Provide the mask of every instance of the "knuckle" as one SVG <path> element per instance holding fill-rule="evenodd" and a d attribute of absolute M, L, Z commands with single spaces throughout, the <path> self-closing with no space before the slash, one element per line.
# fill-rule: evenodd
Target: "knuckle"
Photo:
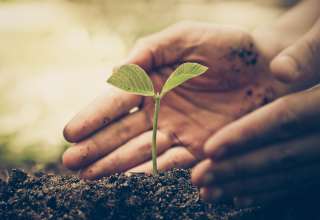
<path fill-rule="evenodd" d="M 119 121 L 118 127 L 116 133 L 116 135 L 120 138 L 118 139 L 125 140 L 126 140 L 128 135 L 131 131 L 131 129 L 128 123 L 126 122 L 122 122 L 124 121 L 120 122 Z"/>
<path fill-rule="evenodd" d="M 138 147 L 138 151 L 139 151 L 142 158 L 148 158 L 150 156 L 151 152 L 151 143 L 146 143 L 148 142 L 144 143 Z"/>

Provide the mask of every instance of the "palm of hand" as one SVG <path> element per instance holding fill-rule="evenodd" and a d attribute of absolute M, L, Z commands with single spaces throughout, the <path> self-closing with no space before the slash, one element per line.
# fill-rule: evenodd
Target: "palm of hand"
<path fill-rule="evenodd" d="M 284 92 L 286 88 L 268 74 L 263 54 L 256 48 L 250 35 L 237 29 L 211 28 L 199 25 L 193 32 L 198 34 L 184 35 L 182 30 L 178 31 L 185 37 L 177 37 L 178 41 L 172 42 L 173 47 L 169 51 L 163 50 L 162 61 L 173 55 L 177 58 L 175 63 L 194 61 L 205 65 L 210 68 L 206 73 L 187 82 L 166 95 L 162 100 L 159 117 L 158 132 L 158 164 L 160 171 L 174 167 L 188 167 L 203 157 L 202 148 L 205 141 L 217 130 L 228 123 L 274 99 Z M 150 159 L 151 131 L 153 108 L 153 100 L 149 98 L 142 98 L 133 97 L 129 100 L 136 99 L 135 103 L 140 105 L 139 111 L 133 114 L 142 116 L 126 116 L 127 118 L 131 117 L 130 122 L 122 123 L 126 119 L 113 123 L 92 136 L 79 143 L 67 151 L 64 156 L 64 161 L 67 166 L 78 169 L 83 168 L 82 175 L 87 178 L 93 178 L 125 170 L 151 172 L 152 168 Z M 175 65 L 163 65 L 158 63 L 158 67 L 151 76 L 156 88 L 160 87 L 173 70 Z M 122 141 L 110 143 L 110 137 L 114 138 L 117 134 Z M 105 119 L 101 123 L 105 126 Z M 130 125 L 134 121 L 137 125 Z M 197 37 L 200 32 L 202 37 Z"/>
<path fill-rule="evenodd" d="M 187 148 L 197 159 L 201 159 L 203 145 L 207 138 L 220 128 L 228 123 L 253 110 L 273 100 L 283 92 L 284 86 L 275 80 L 268 74 L 263 55 L 255 47 L 250 35 L 233 30 L 234 33 L 221 33 L 220 36 L 211 36 L 208 34 L 201 39 L 201 44 L 193 48 L 192 52 L 181 59 L 181 62 L 190 61 L 195 61 L 203 64 L 209 67 L 209 70 L 204 74 L 187 82 L 170 93 L 162 100 L 159 124 L 158 126 L 160 130 L 170 135 L 174 140 L 175 144 Z M 160 70 L 152 76 L 153 80 L 156 85 L 162 85 L 165 81 L 167 77 L 174 69 L 173 67 L 167 67 Z M 146 100 L 144 107 L 152 116 L 153 104 L 152 100 Z"/>

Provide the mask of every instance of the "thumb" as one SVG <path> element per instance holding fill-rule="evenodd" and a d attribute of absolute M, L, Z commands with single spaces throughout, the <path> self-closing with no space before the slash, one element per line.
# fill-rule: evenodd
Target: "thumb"
<path fill-rule="evenodd" d="M 295 43 L 289 47 L 284 50 L 271 61 L 270 66 L 271 71 L 275 77 L 282 81 L 289 83 L 292 82 L 312 82 L 312 83 L 320 81 L 320 18 L 313 26 L 312 29 L 308 32 L 300 39 Z"/>
<path fill-rule="evenodd" d="M 134 46 L 125 60 L 121 62 L 121 65 L 126 64 L 133 63 L 138 65 L 145 69 L 146 71 L 166 65 L 169 65 L 177 62 L 181 57 L 182 59 L 184 49 L 183 44 L 185 33 L 187 29 L 186 24 L 177 24 L 179 25 L 174 25 L 162 31 L 143 38 L 139 39 Z"/>

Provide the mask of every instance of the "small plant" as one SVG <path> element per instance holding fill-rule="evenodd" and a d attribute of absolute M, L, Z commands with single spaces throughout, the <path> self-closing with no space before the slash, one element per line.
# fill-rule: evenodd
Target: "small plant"
<path fill-rule="evenodd" d="M 158 118 L 160 106 L 160 102 L 162 97 L 171 90 L 180 85 L 186 81 L 202 74 L 208 69 L 207 67 L 197 63 L 184 63 L 179 66 L 169 77 L 163 86 L 160 92 L 155 91 L 151 80 L 146 72 L 140 67 L 138 65 L 132 64 L 123 65 L 114 72 L 107 81 L 109 83 L 127 92 L 134 94 L 153 97 L 155 104 L 155 108 L 153 118 L 153 124 L 152 147 L 152 155 L 153 173 L 154 175 L 158 173 L 157 168 L 157 146 L 156 142 L 157 138 L 157 130 Z"/>

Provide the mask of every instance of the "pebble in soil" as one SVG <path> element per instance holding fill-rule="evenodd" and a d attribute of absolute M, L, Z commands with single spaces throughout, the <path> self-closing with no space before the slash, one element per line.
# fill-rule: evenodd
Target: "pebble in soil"
<path fill-rule="evenodd" d="M 12 170 L 10 174 L 8 182 L 0 181 L 0 220 L 15 219 L 75 219 L 79 220 L 84 219 L 137 219 L 141 220 L 146 219 L 213 219 L 217 220 L 240 219 L 257 219 L 261 210 L 256 208 L 238 209 L 225 205 L 220 205 L 216 206 L 199 200 L 199 189 L 191 184 L 189 171 L 177 169 L 169 172 L 162 173 L 156 176 L 149 176 L 142 174 L 134 174 L 128 177 L 122 174 L 117 174 L 94 181 L 89 181 L 81 180 L 74 176 L 65 176 L 41 173 L 35 173 L 35 175 L 28 175 L 20 170 Z"/>

